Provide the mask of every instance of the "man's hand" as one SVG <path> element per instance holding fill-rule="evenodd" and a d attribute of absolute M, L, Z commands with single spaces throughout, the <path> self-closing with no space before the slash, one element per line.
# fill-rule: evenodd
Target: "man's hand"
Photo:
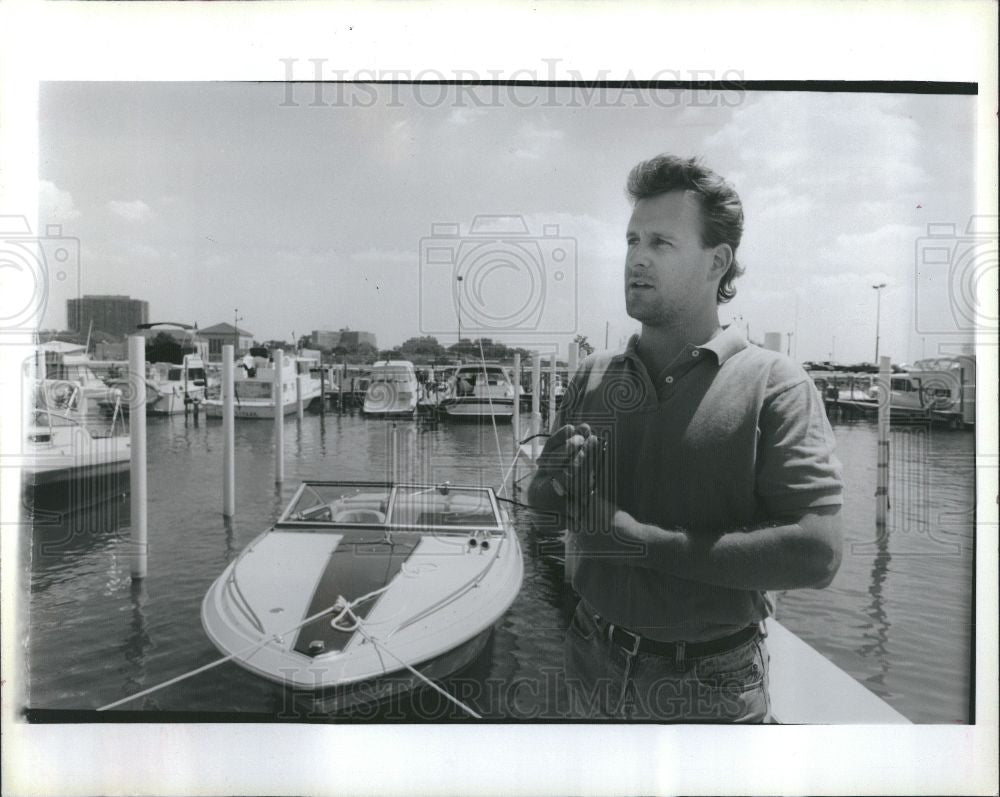
<path fill-rule="evenodd" d="M 540 509 L 557 512 L 564 517 L 583 517 L 591 494 L 606 481 L 606 467 L 604 463 L 604 441 L 592 433 L 587 423 L 578 426 L 564 425 L 549 436 L 536 462 L 536 472 L 530 485 L 528 495 L 531 505 Z"/>

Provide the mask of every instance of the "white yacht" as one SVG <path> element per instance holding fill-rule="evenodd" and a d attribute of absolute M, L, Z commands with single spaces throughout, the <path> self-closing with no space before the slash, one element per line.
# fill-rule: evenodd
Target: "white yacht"
<path fill-rule="evenodd" d="M 278 412 L 286 415 L 296 411 L 299 387 L 298 380 L 301 376 L 301 397 L 303 404 L 307 406 L 320 395 L 321 387 L 319 378 L 313 371 L 317 364 L 315 359 L 283 355 L 282 364 L 282 380 L 279 397 L 275 393 L 275 365 L 273 360 L 258 356 L 254 358 L 254 366 L 251 370 L 238 363 L 234 368 L 234 417 L 249 419 L 273 419 Z M 222 418 L 223 397 L 214 399 L 207 399 L 203 402 L 208 417 Z"/>
<path fill-rule="evenodd" d="M 445 395 L 438 404 L 439 411 L 446 416 L 452 418 L 489 418 L 508 419 L 512 417 L 514 409 L 515 392 L 511 377 L 504 366 L 498 364 L 480 363 L 459 365 L 449 379 Z"/>
<path fill-rule="evenodd" d="M 155 390 L 154 394 L 149 397 L 148 411 L 157 414 L 175 414 L 184 412 L 186 407 L 203 402 L 207 397 L 207 378 L 205 364 L 199 354 L 185 354 L 181 364 L 159 362 L 150 365 L 147 371 L 147 379 Z"/>
<path fill-rule="evenodd" d="M 419 385 L 412 362 L 404 360 L 377 361 L 373 366 L 368 386 L 366 391 L 362 410 L 365 415 L 380 416 L 412 417 L 416 410 L 419 396 Z"/>

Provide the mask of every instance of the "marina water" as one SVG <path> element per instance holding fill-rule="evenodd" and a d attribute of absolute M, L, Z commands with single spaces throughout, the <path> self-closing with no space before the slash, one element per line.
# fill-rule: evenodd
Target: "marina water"
<path fill-rule="evenodd" d="M 48 710 L 91 710 L 214 661 L 220 656 L 201 628 L 200 604 L 210 584 L 248 543 L 271 524 L 303 479 L 444 481 L 497 487 L 512 458 L 511 427 L 499 426 L 499 454 L 492 425 L 380 421 L 328 412 L 288 418 L 285 428 L 286 482 L 274 485 L 273 423 L 244 421 L 236 423 L 237 513 L 231 521 L 222 518 L 222 423 L 176 416 L 148 418 L 149 575 L 137 586 L 129 578 L 127 476 L 110 497 L 79 485 L 50 512 L 39 506 L 25 529 L 28 614 L 29 707 L 37 716 L 72 717 Z M 834 583 L 824 591 L 799 590 L 778 594 L 777 617 L 781 622 L 915 723 L 969 723 L 973 628 L 974 434 L 919 427 L 892 428 L 889 529 L 880 535 L 875 527 L 876 426 L 860 421 L 833 424 L 845 473 L 844 560 Z M 452 693 L 491 720 L 560 720 L 566 716 L 566 698 L 561 679 L 563 637 L 574 601 L 543 518 L 523 508 L 512 507 L 525 558 L 524 586 L 481 658 L 446 684 Z M 322 704 L 227 663 L 123 706 L 125 711 L 143 711 L 145 721 L 174 718 L 330 720 Z M 348 717 L 355 721 L 452 721 L 464 716 L 456 706 L 426 688 L 402 701 Z"/>

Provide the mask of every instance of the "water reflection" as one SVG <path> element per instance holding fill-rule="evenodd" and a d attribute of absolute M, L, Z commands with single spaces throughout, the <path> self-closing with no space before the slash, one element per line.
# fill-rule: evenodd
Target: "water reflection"
<path fill-rule="evenodd" d="M 123 696 L 140 692 L 147 687 L 147 653 L 154 645 L 147 628 L 146 613 L 147 594 L 144 580 L 132 579 L 130 589 L 130 617 L 127 631 L 121 646 L 124 663 L 118 670 L 123 676 L 121 692 Z M 159 706 L 154 696 L 150 695 L 142 699 L 141 705 L 137 704 L 131 707 L 146 710 L 157 710 Z"/>
<path fill-rule="evenodd" d="M 128 473 L 123 478 L 111 481 L 99 480 L 97 487 L 83 485 L 79 479 L 66 486 L 68 494 L 75 497 L 68 500 L 68 505 L 59 509 L 46 509 L 33 502 L 26 507 L 31 513 L 28 517 L 32 535 L 33 565 L 41 570 L 66 560 L 71 566 L 74 559 L 110 545 L 121 537 L 130 517 L 130 500 L 128 490 Z"/>
<path fill-rule="evenodd" d="M 865 682 L 878 687 L 877 693 L 885 695 L 886 690 L 886 681 L 890 668 L 888 653 L 889 630 L 891 626 L 885 606 L 883 587 L 888 575 L 891 558 L 888 548 L 888 532 L 881 530 L 876 541 L 877 552 L 873 560 L 868 591 L 871 601 L 866 611 L 871 624 L 863 633 L 863 637 L 866 641 L 859 648 L 859 653 L 866 658 L 875 657 L 879 665 L 879 671 L 867 677 Z"/>
<path fill-rule="evenodd" d="M 227 516 L 223 516 L 224 536 L 224 565 L 228 565 L 238 553 L 234 544 L 234 530 L 233 519 Z"/>

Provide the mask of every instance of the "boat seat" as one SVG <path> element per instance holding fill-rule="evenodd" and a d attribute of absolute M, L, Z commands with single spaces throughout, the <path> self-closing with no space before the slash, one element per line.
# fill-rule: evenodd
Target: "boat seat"
<path fill-rule="evenodd" d="M 385 523 L 385 517 L 383 513 L 373 509 L 348 509 L 337 513 L 333 519 L 336 523 Z"/>

